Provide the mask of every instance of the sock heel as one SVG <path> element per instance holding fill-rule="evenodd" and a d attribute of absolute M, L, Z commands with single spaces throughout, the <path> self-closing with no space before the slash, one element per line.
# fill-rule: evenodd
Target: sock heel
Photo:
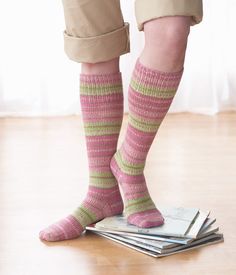
<path fill-rule="evenodd" d="M 120 177 L 121 179 L 121 171 L 116 161 L 114 156 L 113 156 L 110 163 L 110 166 L 112 173 L 116 179 L 119 185 L 120 183 L 121 185 Z"/>
<path fill-rule="evenodd" d="M 117 197 L 111 196 L 111 199 L 110 197 L 109 201 L 106 206 L 104 206 L 103 212 L 103 216 L 106 217 L 114 216 L 115 215 L 119 215 L 123 213 L 124 207 L 123 201 L 121 196 L 119 192 L 119 196 L 117 193 Z M 119 189 L 118 185 L 117 188 Z"/>

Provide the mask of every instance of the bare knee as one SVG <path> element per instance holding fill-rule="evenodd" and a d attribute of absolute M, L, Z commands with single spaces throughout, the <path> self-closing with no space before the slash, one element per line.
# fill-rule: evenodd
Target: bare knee
<path fill-rule="evenodd" d="M 146 45 L 154 47 L 160 45 L 167 47 L 171 50 L 181 49 L 187 42 L 188 35 L 190 30 L 190 18 L 183 16 L 175 16 L 173 17 L 165 17 L 152 20 L 145 23 L 144 26 L 145 39 Z"/>
<path fill-rule="evenodd" d="M 144 25 L 145 41 L 144 54 L 150 58 L 148 59 L 158 59 L 162 56 L 174 64 L 178 63 L 180 67 L 184 59 L 188 36 L 190 31 L 190 17 L 182 16 L 174 16 L 172 17 L 165 17 L 151 20 L 146 22 Z"/>

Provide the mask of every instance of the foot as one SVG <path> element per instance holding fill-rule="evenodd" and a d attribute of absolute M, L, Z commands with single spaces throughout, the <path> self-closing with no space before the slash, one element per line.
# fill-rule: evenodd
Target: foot
<path fill-rule="evenodd" d="M 43 230 L 39 234 L 39 239 L 47 241 L 59 241 L 71 239 L 79 237 L 82 233 L 87 225 L 91 224 L 110 216 L 121 214 L 123 210 L 123 203 L 118 186 L 115 186 L 111 188 L 105 189 L 90 186 L 87 196 L 80 206 L 70 215 L 65 218 L 60 220 L 49 226 Z"/>
<path fill-rule="evenodd" d="M 156 207 L 149 194 L 146 184 L 145 178 L 143 173 L 137 175 L 134 167 L 124 167 L 123 163 L 122 163 L 120 151 L 118 150 L 116 154 L 112 157 L 110 165 L 113 174 L 120 185 L 123 191 L 125 200 L 125 214 L 127 218 L 128 223 L 144 228 L 154 227 L 162 225 L 164 223 L 164 219 L 161 213 Z"/>

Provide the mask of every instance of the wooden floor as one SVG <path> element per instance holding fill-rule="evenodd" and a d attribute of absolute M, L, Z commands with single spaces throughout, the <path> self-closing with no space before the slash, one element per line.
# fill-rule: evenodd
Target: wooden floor
<path fill-rule="evenodd" d="M 75 240 L 53 243 L 43 243 L 38 238 L 38 231 L 51 223 L 68 214 L 76 207 L 86 194 L 88 173 L 87 168 L 87 161 L 82 123 L 79 117 L 48 118 L 4 118 L 0 119 L 0 257 L 0 275 L 73 275 L 160 274 L 205 274 L 236 274 L 236 127 L 236 112 L 214 116 L 192 115 L 186 114 L 168 115 L 161 127 L 158 136 L 155 140 L 149 155 L 145 172 L 151 194 L 156 204 L 197 207 L 211 210 L 211 215 L 216 217 L 219 226 L 224 234 L 225 242 L 196 250 L 158 259 L 153 258 L 89 233 Z M 127 120 L 126 118 L 123 125 L 122 140 Z"/>

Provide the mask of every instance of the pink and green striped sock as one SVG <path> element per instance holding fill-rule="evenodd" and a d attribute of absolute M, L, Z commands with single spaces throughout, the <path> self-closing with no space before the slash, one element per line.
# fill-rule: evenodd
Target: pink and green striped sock
<path fill-rule="evenodd" d="M 58 241 L 75 238 L 81 235 L 87 225 L 91 224 L 106 217 L 116 215 L 122 213 L 123 209 L 123 203 L 117 182 L 111 171 L 110 164 L 111 159 L 116 151 L 117 143 L 123 116 L 123 98 L 122 77 L 120 72 L 116 73 L 98 75 L 80 74 L 80 99 L 85 132 L 88 159 L 89 169 L 89 186 L 87 195 L 79 207 L 76 208 L 73 213 L 49 226 L 40 232 L 39 236 L 41 240 L 52 241 Z"/>
<path fill-rule="evenodd" d="M 138 58 L 132 75 L 128 93 L 129 112 L 128 125 L 124 140 L 119 150 L 116 152 L 111 161 L 111 168 L 123 191 L 125 202 L 125 214 L 129 223 L 137 226 L 146 228 L 158 226 L 164 223 L 164 219 L 151 198 L 146 183 L 145 178 L 143 173 L 148 152 L 155 137 L 159 127 L 167 112 L 171 104 L 179 84 L 183 70 L 178 72 L 168 73 L 149 68 L 143 65 Z"/>

